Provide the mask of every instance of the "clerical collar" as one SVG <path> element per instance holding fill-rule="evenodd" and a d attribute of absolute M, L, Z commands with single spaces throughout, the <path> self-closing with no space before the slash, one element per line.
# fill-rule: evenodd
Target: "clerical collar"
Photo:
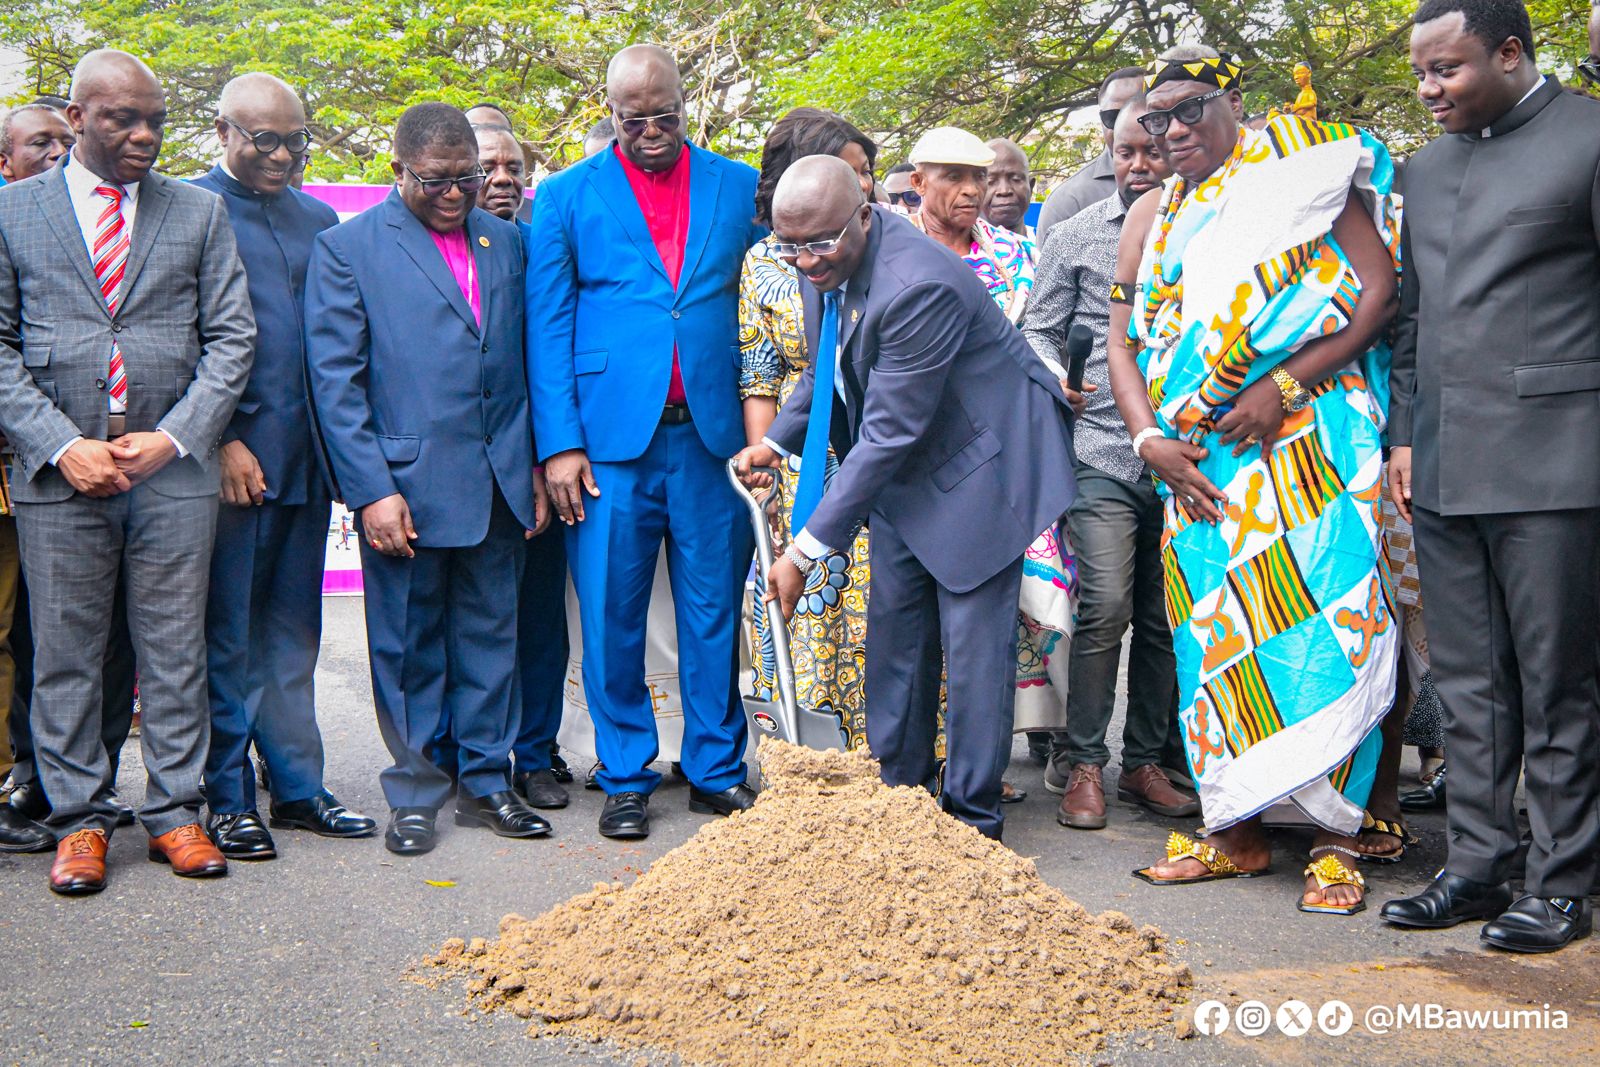
<path fill-rule="evenodd" d="M 269 194 L 264 193 L 249 186 L 240 179 L 228 166 L 225 161 L 219 161 L 216 165 L 226 179 L 242 194 L 260 198 L 268 198 Z"/>
<path fill-rule="evenodd" d="M 1495 123 L 1481 131 L 1481 139 L 1489 139 L 1495 136 L 1502 136 L 1513 131 L 1526 121 L 1526 117 L 1520 118 L 1514 122 L 1510 121 L 1517 111 L 1547 83 L 1548 77 L 1542 74 L 1538 80 L 1522 98 Z"/>

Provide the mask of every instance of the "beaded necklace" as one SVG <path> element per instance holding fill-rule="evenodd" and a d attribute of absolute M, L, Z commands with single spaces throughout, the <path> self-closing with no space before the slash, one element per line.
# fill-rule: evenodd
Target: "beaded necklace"
<path fill-rule="evenodd" d="M 1152 247 L 1153 257 L 1151 281 L 1147 290 L 1144 310 L 1147 332 L 1153 332 L 1154 318 L 1164 304 L 1175 301 L 1181 305 L 1183 287 L 1181 281 L 1171 285 L 1164 283 L 1162 259 L 1173 223 L 1185 200 L 1187 184 L 1183 177 L 1176 176 L 1159 201 L 1157 211 L 1156 236 Z M 1200 183 L 1201 188 L 1214 184 L 1219 185 L 1237 169 L 1243 157 L 1246 129 L 1241 127 L 1238 139 L 1230 156 L 1212 175 Z"/>

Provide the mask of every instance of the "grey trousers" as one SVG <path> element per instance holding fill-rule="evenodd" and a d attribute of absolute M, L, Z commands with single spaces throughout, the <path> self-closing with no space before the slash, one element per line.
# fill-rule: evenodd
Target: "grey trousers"
<path fill-rule="evenodd" d="M 1595 607 L 1600 585 L 1600 509 L 1447 517 L 1416 507 L 1414 521 L 1420 578 L 1427 604 L 1431 669 L 1443 706 L 1443 727 L 1450 768 L 1447 871 L 1478 882 L 1505 880 L 1519 842 L 1514 792 L 1522 769 L 1532 838 L 1526 865 L 1525 891 L 1538 897 L 1583 897 L 1593 884 L 1600 833 L 1597 788 L 1600 784 L 1600 699 L 1596 676 L 1600 636 Z"/>
<path fill-rule="evenodd" d="M 1069 708 L 1066 744 L 1053 746 L 1052 761 L 1064 777 L 1073 764 L 1107 765 L 1110 755 L 1105 736 L 1113 714 L 1123 635 L 1133 625 L 1128 667 L 1128 707 L 1123 731 L 1121 764 L 1125 772 L 1162 761 L 1162 750 L 1178 708 L 1173 639 L 1166 615 L 1161 550 L 1163 520 L 1161 499 L 1148 479 L 1133 484 L 1079 462 L 1075 468 L 1079 491 L 1066 516 L 1080 581 L 1079 611 L 1069 659 Z"/>
<path fill-rule="evenodd" d="M 95 499 L 76 494 L 61 503 L 18 503 L 18 522 L 35 645 L 31 720 L 38 776 L 53 806 L 47 825 L 60 838 L 84 828 L 113 829 L 113 775 L 102 741 L 102 668 L 119 573 L 125 581 L 129 627 L 140 672 L 141 746 L 149 780 L 138 817 L 152 836 L 198 820 L 200 781 L 210 735 L 206 679 L 205 610 L 218 497 L 168 497 L 143 484 L 111 498 Z"/>

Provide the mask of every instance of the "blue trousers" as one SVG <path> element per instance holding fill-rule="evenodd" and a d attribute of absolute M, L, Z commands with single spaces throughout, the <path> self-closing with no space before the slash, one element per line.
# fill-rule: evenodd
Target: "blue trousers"
<path fill-rule="evenodd" d="M 330 512 L 330 498 L 322 495 L 303 505 L 266 504 L 245 508 L 223 505 L 219 510 L 207 607 L 207 662 L 212 735 L 204 772 L 208 807 L 217 815 L 256 809 L 255 777 L 247 753 L 252 739 L 266 762 L 277 802 L 294 802 L 319 795 L 323 789 L 324 750 L 315 714 L 314 672 L 320 648 L 324 557 Z"/>
<path fill-rule="evenodd" d="M 566 551 L 564 534 L 553 527 L 527 543 L 525 567 L 521 584 L 518 618 L 518 649 L 520 673 L 520 723 L 513 749 L 517 771 L 522 772 L 550 769 L 551 753 L 561 722 L 566 667 L 570 649 L 566 615 Z"/>
<path fill-rule="evenodd" d="M 585 497 L 585 520 L 568 530 L 568 552 L 580 604 L 584 685 L 594 725 L 597 754 L 604 767 L 597 780 L 607 794 L 653 791 L 661 776 L 647 768 L 659 752 L 652 698 L 644 678 L 647 609 L 658 555 L 665 539 L 677 628 L 680 689 L 685 719 L 681 761 L 687 779 L 703 790 L 722 791 L 744 780 L 745 721 L 735 678 L 735 648 L 743 580 L 754 546 L 745 510 L 726 478 L 724 462 L 705 448 L 693 424 L 659 426 L 645 454 L 629 462 L 592 464 L 600 498 Z"/>
<path fill-rule="evenodd" d="M 395 763 L 379 775 L 389 807 L 441 808 L 453 789 L 452 777 L 435 762 L 433 748 L 442 723 L 449 722 L 450 735 L 458 748 L 459 787 L 463 796 L 480 797 L 509 789 L 510 750 L 517 726 L 517 604 L 525 547 L 523 529 L 497 490 L 487 534 L 479 544 L 460 548 L 415 548 L 414 558 L 384 556 L 371 548 L 363 534 L 362 559 L 369 654 L 379 729 Z"/>

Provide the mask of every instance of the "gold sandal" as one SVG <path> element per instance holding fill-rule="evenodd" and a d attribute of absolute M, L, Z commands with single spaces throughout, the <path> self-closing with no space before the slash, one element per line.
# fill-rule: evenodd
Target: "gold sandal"
<path fill-rule="evenodd" d="M 1247 870 L 1240 868 L 1225 854 L 1210 845 L 1203 844 L 1182 833 L 1171 831 L 1166 846 L 1166 862 L 1171 862 L 1186 858 L 1196 859 L 1207 868 L 1207 874 L 1180 878 L 1157 878 L 1150 873 L 1153 868 L 1149 867 L 1132 871 L 1133 876 L 1155 886 L 1185 885 L 1218 880 L 1264 876 L 1271 873 L 1270 867 L 1257 870 Z"/>
<path fill-rule="evenodd" d="M 1314 876 L 1320 893 L 1332 886 L 1342 885 L 1354 886 L 1362 891 L 1364 898 L 1351 905 L 1339 906 L 1324 904 L 1306 904 L 1303 892 L 1297 908 L 1302 912 L 1344 915 L 1353 915 L 1366 909 L 1365 899 L 1366 885 L 1363 875 L 1359 871 L 1344 865 L 1333 851 L 1349 851 L 1330 846 L 1311 850 L 1314 857 L 1318 851 L 1324 853 L 1320 859 L 1316 859 L 1304 869 L 1303 875 Z"/>
<path fill-rule="evenodd" d="M 1401 862 L 1409 845 L 1417 843 L 1419 839 L 1411 835 L 1409 830 L 1400 819 L 1389 821 L 1376 818 L 1369 812 L 1364 812 L 1360 834 L 1377 833 L 1399 838 L 1400 843 L 1397 849 L 1380 853 L 1359 852 L 1358 859 L 1362 861 L 1384 864 L 1391 864 Z"/>

